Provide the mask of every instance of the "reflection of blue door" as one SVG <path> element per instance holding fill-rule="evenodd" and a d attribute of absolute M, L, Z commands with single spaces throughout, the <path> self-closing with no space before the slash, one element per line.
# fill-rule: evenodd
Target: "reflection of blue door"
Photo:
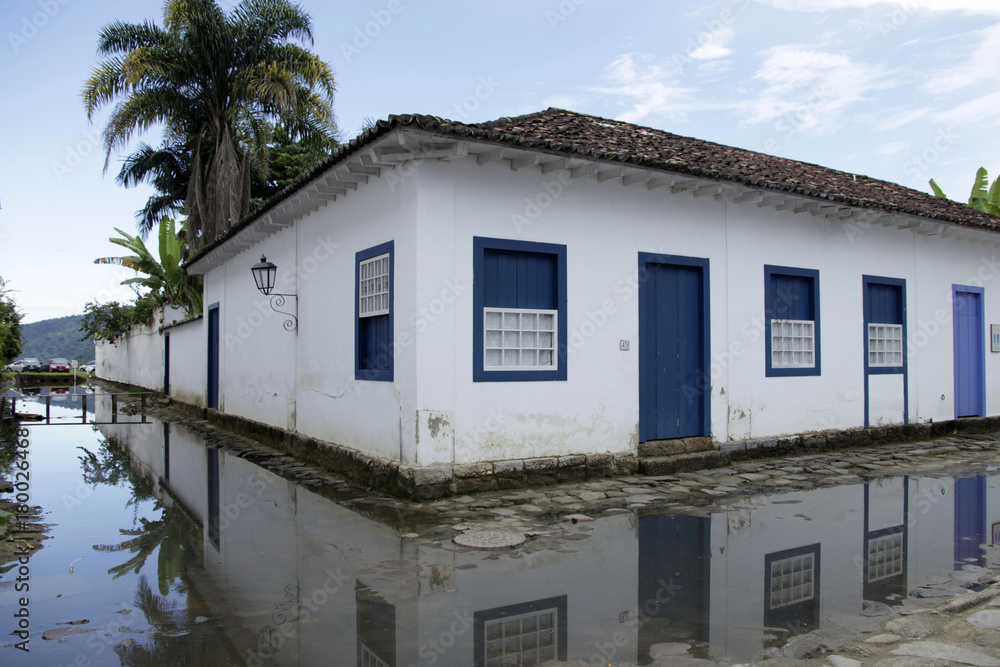
<path fill-rule="evenodd" d="M 640 441 L 709 435 L 709 421 L 710 377 L 708 373 L 708 260 L 641 254 L 640 259 L 639 318 L 640 334 Z"/>
<path fill-rule="evenodd" d="M 218 408 L 219 382 L 219 309 L 217 305 L 208 309 L 208 349 L 207 372 L 207 390 L 206 405 L 210 408 Z"/>
<path fill-rule="evenodd" d="M 954 494 L 954 554 L 955 568 L 960 569 L 962 565 L 970 564 L 985 565 L 984 555 L 980 545 L 986 542 L 986 519 L 985 515 L 986 499 L 986 478 L 982 476 L 955 479 Z"/>
<path fill-rule="evenodd" d="M 652 644 L 664 642 L 698 641 L 707 643 L 710 639 L 711 561 L 711 517 L 653 515 L 640 517 L 638 535 L 638 574 L 639 654 L 646 657 Z"/>
<path fill-rule="evenodd" d="M 955 417 L 985 416 L 985 350 L 982 288 L 954 285 L 953 293 L 954 371 Z"/>

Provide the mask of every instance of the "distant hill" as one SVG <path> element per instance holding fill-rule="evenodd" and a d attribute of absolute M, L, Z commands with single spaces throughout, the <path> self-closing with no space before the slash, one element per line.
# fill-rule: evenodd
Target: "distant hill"
<path fill-rule="evenodd" d="M 18 357 L 36 357 L 43 361 L 55 357 L 62 357 L 71 361 L 75 359 L 82 364 L 95 358 L 94 345 L 92 341 L 80 341 L 85 334 L 78 329 L 84 315 L 74 315 L 45 320 L 21 326 L 22 354 Z"/>

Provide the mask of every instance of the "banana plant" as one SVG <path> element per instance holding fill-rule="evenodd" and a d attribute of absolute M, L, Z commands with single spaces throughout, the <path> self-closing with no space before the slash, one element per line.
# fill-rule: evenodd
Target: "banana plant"
<path fill-rule="evenodd" d="M 968 206 L 977 210 L 993 215 L 1000 216 L 1000 178 L 993 181 L 991 186 L 986 167 L 980 167 L 977 172 L 975 181 L 972 188 L 968 202 Z M 948 198 L 932 178 L 929 182 L 935 196 L 942 198 Z"/>
<path fill-rule="evenodd" d="M 118 228 L 114 229 L 122 238 L 111 237 L 108 241 L 125 248 L 134 254 L 120 257 L 105 257 L 94 259 L 95 264 L 114 264 L 135 270 L 141 275 L 121 281 L 123 285 L 137 285 L 148 288 L 152 292 L 162 296 L 166 303 L 183 307 L 192 315 L 202 311 L 202 295 L 199 280 L 187 275 L 182 265 L 185 243 L 184 232 L 176 233 L 174 220 L 165 216 L 159 221 L 158 246 L 159 259 L 155 258 L 141 239 Z"/>

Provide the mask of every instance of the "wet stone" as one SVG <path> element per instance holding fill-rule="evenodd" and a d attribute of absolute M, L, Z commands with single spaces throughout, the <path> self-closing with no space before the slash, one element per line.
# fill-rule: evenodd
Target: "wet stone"
<path fill-rule="evenodd" d="M 464 533 L 453 538 L 455 543 L 469 548 L 486 550 L 512 548 L 524 543 L 525 537 L 520 534 L 506 531 L 484 530 L 476 530 Z"/>
<path fill-rule="evenodd" d="M 546 511 L 536 505 L 532 504 L 518 505 L 517 509 L 521 511 L 533 514 L 541 513 Z"/>
<path fill-rule="evenodd" d="M 934 641 L 922 641 L 905 644 L 894 650 L 893 654 L 899 656 L 908 656 L 947 660 L 977 667 L 1000 667 L 1000 660 L 979 652 Z"/>

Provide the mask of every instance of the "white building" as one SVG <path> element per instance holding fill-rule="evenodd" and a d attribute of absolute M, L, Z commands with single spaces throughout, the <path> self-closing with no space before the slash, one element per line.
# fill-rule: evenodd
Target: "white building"
<path fill-rule="evenodd" d="M 168 392 L 182 400 L 298 435 L 332 469 L 383 466 L 393 486 L 459 491 L 517 484 L 527 476 L 577 477 L 635 470 L 638 456 L 664 441 L 742 448 L 742 443 L 819 432 L 1000 414 L 1000 357 L 987 349 L 986 329 L 1000 306 L 991 288 L 1000 236 L 996 218 L 959 204 L 883 181 L 571 112 L 552 110 L 472 126 L 425 116 L 394 116 L 356 138 L 190 260 L 188 271 L 205 277 L 205 318 L 170 330 L 174 351 L 163 336 Z M 277 268 L 274 293 L 288 294 L 284 308 L 298 320 L 275 314 L 249 272 L 264 254 Z M 108 360 L 98 374 L 116 376 Z"/>

